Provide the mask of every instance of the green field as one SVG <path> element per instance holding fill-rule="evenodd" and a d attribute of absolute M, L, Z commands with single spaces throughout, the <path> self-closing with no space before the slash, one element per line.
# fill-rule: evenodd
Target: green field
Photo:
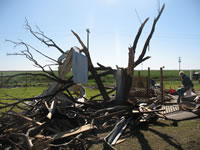
<path fill-rule="evenodd" d="M 20 82 L 25 84 L 25 82 L 31 83 L 31 81 L 37 83 L 35 82 L 39 82 L 42 84 L 46 82 L 52 82 L 48 80 L 44 80 L 44 77 L 39 76 L 35 77 L 27 75 L 28 76 L 24 75 L 25 76 L 21 76 L 13 78 L 11 82 Z M 179 71 L 177 70 L 163 70 L 163 77 L 164 81 L 175 81 L 180 80 L 179 73 Z M 5 76 L 7 76 L 24 73 L 30 73 L 34 74 L 39 73 L 43 73 L 40 71 L 0 71 L 0 77 L 1 83 L 8 78 Z M 113 76 L 114 75 L 106 75 L 108 76 L 102 77 L 102 81 L 107 85 L 111 85 L 115 84 L 115 80 Z M 160 70 L 151 70 L 150 73 L 151 78 L 152 78 L 158 81 L 160 80 Z M 134 72 L 134 76 L 138 77 L 138 72 L 140 72 L 140 74 L 142 77 L 146 77 L 148 73 L 148 71 L 146 70 L 138 71 L 140 70 L 135 70 Z M 88 85 L 95 85 L 95 81 L 93 80 L 89 80 Z M 190 70 L 184 70 L 185 74 L 189 76 L 190 76 Z M 66 75 L 66 79 L 72 76 L 72 72 L 71 72 Z M 192 73 L 196 71 L 200 71 L 198 70 L 193 70 Z M 55 71 L 56 76 L 57 75 L 57 71 Z M 90 76 L 90 73 L 89 74 Z"/>
<path fill-rule="evenodd" d="M 13 95 L 17 97 L 18 95 L 26 97 L 26 96 L 30 97 L 36 95 L 41 94 L 42 90 L 43 90 L 49 86 L 49 85 L 53 82 L 41 76 L 31 76 L 29 75 L 19 76 L 12 78 L 9 82 L 5 82 L 8 77 L 8 76 L 17 74 L 26 73 L 30 73 L 34 74 L 39 73 L 43 73 L 39 71 L 1 71 L 0 74 L 0 86 L 5 88 L 0 88 L 0 95 L 2 98 L 2 92 L 6 90 L 6 93 Z M 177 70 L 164 70 L 163 72 L 164 88 L 167 89 L 173 88 L 174 89 L 178 88 L 181 84 L 181 81 Z M 85 90 L 87 90 L 87 98 L 100 92 L 94 88 L 98 88 L 95 82 L 95 80 L 89 80 L 88 84 L 87 84 L 83 86 L 89 87 Z M 106 76 L 101 78 L 105 86 L 107 86 L 112 87 L 116 85 L 116 82 L 113 76 L 114 75 L 108 75 Z M 157 83 L 160 83 L 160 70 L 151 70 L 150 74 L 151 78 L 155 79 Z M 136 70 L 135 69 L 134 76 L 136 77 L 138 76 L 138 72 L 140 72 L 140 76 L 145 77 L 147 76 L 148 72 L 147 70 L 140 71 Z M 200 90 L 200 85 L 198 81 L 194 80 L 193 81 L 195 90 Z M 72 76 L 71 72 L 67 74 L 66 79 L 67 79 Z M 190 71 L 188 70 L 183 71 L 189 76 L 190 76 Z M 26 92 L 26 95 L 21 94 Z M 57 74 L 57 72 L 54 73 Z"/>
<path fill-rule="evenodd" d="M 20 76 L 18 77 L 12 78 L 7 85 L 8 86 L 5 86 L 2 80 L 1 80 L 0 85 L 1 85 L 0 92 L 0 102 L 4 102 L 9 103 L 15 102 L 17 98 L 29 98 L 34 96 L 39 95 L 46 89 L 49 87 L 52 82 L 52 81 L 48 80 L 43 77 L 39 76 L 34 77 L 32 76 Z M 164 70 L 163 73 L 164 85 L 164 89 L 167 90 L 171 89 L 176 89 L 181 85 L 181 81 L 178 74 L 178 71 L 174 70 Z M 100 93 L 95 82 L 95 80 L 89 80 L 88 84 L 84 85 L 86 90 L 86 98 L 89 99 L 93 96 L 94 96 Z M 116 83 L 114 78 L 113 75 L 108 75 L 104 77 L 102 77 L 102 80 L 105 86 L 112 87 L 116 86 Z M 154 79 L 155 79 L 157 83 L 160 83 L 160 71 L 158 70 L 153 70 L 150 72 L 150 76 Z M 27 73 L 25 72 L 0 72 L 1 76 L 2 74 L 4 75 L 0 77 L 2 78 L 7 78 L 4 76 L 12 75 L 20 73 Z M 193 81 L 195 90 L 198 91 L 200 90 L 200 85 L 198 81 L 194 80 Z M 146 77 L 148 73 L 145 69 L 144 71 L 140 71 L 140 75 L 143 77 Z M 134 74 L 135 77 L 137 77 L 139 71 L 136 70 Z M 71 71 L 66 77 L 66 79 L 72 76 L 72 75 Z M 40 72 L 32 71 L 31 73 L 35 74 L 38 73 L 42 73 Z M 188 76 L 190 73 L 189 71 L 185 71 L 185 72 Z M 101 97 L 98 97 L 94 99 L 101 99 Z M 114 92 L 109 95 L 115 94 L 115 92 Z M 8 100 L 10 99 L 16 99 L 14 100 Z M 5 111 L 7 110 L 2 110 Z"/>

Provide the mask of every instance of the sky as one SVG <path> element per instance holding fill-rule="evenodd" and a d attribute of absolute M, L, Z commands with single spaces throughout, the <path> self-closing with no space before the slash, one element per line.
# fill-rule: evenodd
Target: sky
<path fill-rule="evenodd" d="M 153 21 L 162 5 L 165 4 L 165 8 L 161 16 L 156 25 L 156 28 L 150 43 L 146 56 L 151 56 L 151 58 L 135 68 L 142 71 L 149 67 L 153 70 L 157 70 L 164 66 L 166 70 L 179 69 L 178 57 L 182 60 L 180 64 L 181 70 L 190 69 L 200 69 L 200 63 L 199 59 L 200 53 L 200 0 L 83 0 L 0 0 L 0 71 L 15 70 L 38 70 L 30 61 L 23 56 L 7 56 L 8 53 L 20 52 L 25 47 L 14 47 L 14 45 L 6 40 L 19 41 L 21 40 L 31 45 L 52 58 L 56 59 L 62 54 L 54 48 L 49 48 L 40 42 L 29 33 L 25 28 L 26 18 L 33 30 L 37 31 L 37 25 L 44 33 L 44 34 L 52 39 L 65 51 L 69 50 L 73 46 L 81 47 L 77 40 L 71 32 L 72 29 L 79 35 L 83 42 L 87 45 L 87 34 L 86 29 L 90 29 L 89 40 L 89 49 L 93 64 L 96 66 L 97 61 L 105 66 L 110 66 L 115 69 L 116 65 L 120 67 L 127 67 L 128 63 L 128 48 L 132 45 L 138 30 L 142 22 L 149 16 L 149 20 L 145 26 L 137 46 L 135 59 L 137 59 L 143 47 L 145 41 L 151 29 Z M 41 65 L 50 64 L 50 61 L 38 54 L 32 51 L 33 55 Z"/>

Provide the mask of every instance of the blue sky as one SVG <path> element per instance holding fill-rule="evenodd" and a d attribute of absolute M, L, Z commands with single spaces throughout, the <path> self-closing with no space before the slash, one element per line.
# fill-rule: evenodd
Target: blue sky
<path fill-rule="evenodd" d="M 110 66 L 114 68 L 117 64 L 120 67 L 126 67 L 128 62 L 128 47 L 132 44 L 139 27 L 140 27 L 140 20 L 143 21 L 148 17 L 150 18 L 144 29 L 136 51 L 136 59 L 140 53 L 146 38 L 151 28 L 154 17 L 158 14 L 159 2 L 161 6 L 164 2 L 166 6 L 164 11 L 156 26 L 156 30 L 150 43 L 150 50 L 145 54 L 152 57 L 143 63 L 143 65 L 139 65 L 136 69 L 147 69 L 149 66 L 152 69 L 158 69 L 162 66 L 165 66 L 165 69 L 178 69 L 178 57 L 181 57 L 181 69 L 200 69 L 200 64 L 199 60 L 200 52 L 200 0 L 83 0 L 0 0 L 0 70 L 37 70 L 30 61 L 21 56 L 6 56 L 7 53 L 18 52 L 24 48 L 14 48 L 12 44 L 4 41 L 6 39 L 15 41 L 22 40 L 30 44 L 44 53 L 56 59 L 60 56 L 60 52 L 55 49 L 46 47 L 25 30 L 25 19 L 26 17 L 33 29 L 36 30 L 36 25 L 48 36 L 51 38 L 65 51 L 74 46 L 80 46 L 71 32 L 71 29 L 78 33 L 82 40 L 86 43 L 86 28 L 90 28 L 90 53 L 94 65 L 98 62 L 106 66 Z M 39 63 L 43 64 L 49 64 L 50 62 L 44 58 L 33 52 Z M 137 13 L 140 18 L 138 20 Z"/>

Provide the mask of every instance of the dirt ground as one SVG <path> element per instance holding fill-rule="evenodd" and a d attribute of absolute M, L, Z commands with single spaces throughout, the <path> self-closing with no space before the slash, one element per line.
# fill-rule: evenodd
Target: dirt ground
<path fill-rule="evenodd" d="M 142 124 L 136 128 L 130 130 L 130 128 L 127 129 L 120 139 L 124 139 L 124 142 L 114 146 L 117 150 L 178 150 L 199 150 L 200 144 L 200 134 L 198 134 L 200 130 L 200 118 L 195 119 L 183 121 L 182 121 L 175 123 L 171 121 L 163 120 L 158 120 L 157 122 L 151 123 L 146 123 Z M 90 147 L 90 150 L 102 150 L 103 148 L 103 143 L 104 142 L 100 141 Z M 107 132 L 99 134 L 100 137 L 104 137 L 110 132 Z"/>
<path fill-rule="evenodd" d="M 114 146 L 117 150 L 178 150 L 199 150 L 200 146 L 200 133 L 199 135 L 200 127 L 200 117 L 196 118 L 182 121 L 173 122 L 175 121 L 164 120 L 160 119 L 154 122 L 149 122 L 143 123 L 136 127 L 128 127 L 126 131 L 124 132 L 120 138 L 124 141 L 123 142 Z M 102 150 L 103 148 L 103 141 L 101 140 L 91 146 L 89 150 Z M 99 133 L 99 137 L 102 139 L 111 131 L 105 131 L 107 132 L 103 132 Z M 200 96 L 200 91 L 196 91 L 196 95 Z"/>

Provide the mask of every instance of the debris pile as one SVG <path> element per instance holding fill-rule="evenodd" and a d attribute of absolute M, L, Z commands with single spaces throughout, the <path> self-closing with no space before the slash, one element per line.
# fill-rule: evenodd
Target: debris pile
<path fill-rule="evenodd" d="M 119 105 L 115 105 L 115 100 L 110 100 L 107 104 L 108 108 L 104 108 L 104 101 L 93 101 L 81 102 L 75 103 L 79 105 L 70 104 L 66 104 L 59 96 L 55 96 L 51 99 L 47 98 L 35 100 L 36 101 L 30 105 L 34 107 L 27 108 L 28 103 L 24 103 L 21 107 L 28 109 L 21 113 L 14 111 L 5 112 L 0 119 L 0 129 L 1 133 L 0 138 L 1 148 L 6 149 L 33 149 L 37 150 L 42 149 L 55 149 L 59 148 L 68 149 L 88 149 L 88 148 L 92 142 L 93 144 L 96 139 L 100 140 L 97 135 L 98 131 L 109 126 L 114 127 L 110 134 L 104 138 L 104 142 L 111 148 L 116 143 L 120 136 L 127 127 L 131 121 L 133 125 L 133 123 L 136 125 L 140 123 L 140 121 L 148 121 L 158 116 L 156 115 L 160 110 L 154 108 L 150 109 L 140 104 L 138 108 L 130 104 L 127 106 Z M 112 124 L 107 124 L 112 121 Z M 65 104 L 63 106 L 63 101 Z"/>
<path fill-rule="evenodd" d="M 134 81 L 133 75 L 135 67 L 144 61 L 150 58 L 150 56 L 144 57 L 155 29 L 156 24 L 163 10 L 165 5 L 163 5 L 153 23 L 151 31 L 146 40 L 142 51 L 137 60 L 135 62 L 135 55 L 137 44 L 144 26 L 149 19 L 148 17 L 141 25 L 132 46 L 129 49 L 129 56 L 127 69 L 119 67 L 115 70 L 110 67 L 106 67 L 100 64 L 98 68 L 94 67 L 91 60 L 89 51 L 80 38 L 73 30 L 72 32 L 82 46 L 82 50 L 77 47 L 73 47 L 68 51 L 64 52 L 54 41 L 46 36 L 40 29 L 36 32 L 32 30 L 28 23 L 26 27 L 31 34 L 48 47 L 53 47 L 60 51 L 62 54 L 57 60 L 50 58 L 28 44 L 22 42 L 11 42 L 17 46 L 24 46 L 26 49 L 15 55 L 24 55 L 45 73 L 37 75 L 42 76 L 52 80 L 54 82 L 40 95 L 35 97 L 22 99 L 16 98 L 10 98 L 8 102 L 2 99 L 0 106 L 1 113 L 0 120 L 0 149 L 31 149 L 35 150 L 52 149 L 80 149 L 78 150 L 88 149 L 93 141 L 102 140 L 107 148 L 114 149 L 113 145 L 116 144 L 122 134 L 128 126 L 132 127 L 137 125 L 144 121 L 148 122 L 152 119 L 156 119 L 159 117 L 166 118 L 160 112 L 164 111 L 160 106 L 163 97 L 152 92 L 148 98 L 144 93 L 145 100 L 141 97 L 137 97 L 137 92 L 131 92 L 131 86 Z M 50 71 L 46 71 L 45 66 L 40 65 L 31 54 L 30 48 L 54 62 L 58 65 L 58 75 L 48 66 Z M 100 94 L 93 96 L 89 99 L 86 98 L 86 93 L 82 84 L 94 78 Z M 112 74 L 116 80 L 116 86 L 109 91 L 103 84 L 101 77 L 108 75 Z M 103 139 L 99 138 L 97 134 L 100 130 L 107 127 L 113 127 L 113 130 Z M 67 79 L 65 78 L 67 73 L 72 70 L 73 76 Z M 92 100 L 99 96 L 103 98 L 100 100 Z M 108 95 L 116 90 L 116 94 L 113 96 Z M 36 75 L 29 73 L 28 75 Z M 91 73 L 89 76 L 88 71 Z"/>
<path fill-rule="evenodd" d="M 8 100 L 13 101 L 9 103 L 1 101 L 0 110 L 7 108 L 5 112 L 1 111 L 0 124 L 0 147 L 3 149 L 31 149 L 35 150 L 52 149 L 87 149 L 94 141 L 99 140 L 104 141 L 106 147 L 113 149 L 113 146 L 118 140 L 130 123 L 136 125 L 137 125 L 142 121 L 148 121 L 154 118 L 158 117 L 158 112 L 163 110 L 156 109 L 155 105 L 150 108 L 144 105 L 144 100 L 141 102 L 138 97 L 131 92 L 128 96 L 128 100 L 124 102 L 124 101 L 116 99 L 116 96 L 109 96 L 109 100 L 93 100 L 96 96 L 101 96 L 101 93 L 88 99 L 86 97 L 86 92 L 83 86 L 74 82 L 72 77 L 66 80 L 64 78 L 68 72 L 72 69 L 72 54 L 75 49 L 80 52 L 80 49 L 74 46 L 71 50 L 65 53 L 58 59 L 60 62 L 57 80 L 52 83 L 41 95 L 32 98 L 18 99 L 14 98 Z M 104 139 L 100 139 L 97 135 L 97 132 L 110 126 L 114 128 Z M 145 93 L 144 97 L 149 107 L 156 99 L 157 101 L 156 106 L 160 103 L 159 97 L 147 98 Z M 114 76 L 117 70 L 105 67 L 99 64 L 100 67 L 94 70 L 106 70 L 107 74 L 112 72 Z M 105 94 L 111 93 L 118 88 L 114 88 Z M 89 80 L 95 78 L 92 76 L 88 76 Z"/>

